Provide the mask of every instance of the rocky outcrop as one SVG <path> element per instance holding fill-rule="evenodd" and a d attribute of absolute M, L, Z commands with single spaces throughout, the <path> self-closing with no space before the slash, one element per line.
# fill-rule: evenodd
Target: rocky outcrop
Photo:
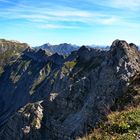
<path fill-rule="evenodd" d="M 31 103 L 26 105 L 26 106 L 22 108 L 8 120 L 8 122 L 2 127 L 2 131 L 0 133 L 0 139 L 7 140 L 11 139 L 12 140 L 27 140 L 25 139 L 32 140 L 36 140 L 41 139 L 40 131 L 39 130 L 41 127 L 41 123 L 43 116 L 43 109 L 41 105 L 39 104 L 42 102 L 36 102 L 38 103 L 31 104 Z"/>
<path fill-rule="evenodd" d="M 4 130 L 4 135 L 1 132 L 1 137 L 6 136 L 6 138 L 10 140 L 11 137 L 6 134 L 14 135 L 18 131 L 21 139 L 43 139 L 72 140 L 87 133 L 90 130 L 95 127 L 111 111 L 111 107 L 115 104 L 115 100 L 124 96 L 131 82 L 131 78 L 138 75 L 140 71 L 140 55 L 137 47 L 133 43 L 129 44 L 125 41 L 115 40 L 112 44 L 109 51 L 89 48 L 85 46 L 81 47 L 79 50 L 72 53 L 66 58 L 57 54 L 50 56 L 46 55 L 44 51 L 38 51 L 39 60 L 35 58 L 36 51 L 26 53 L 12 65 L 7 70 L 0 79 L 0 93 L 2 98 L 0 102 L 4 108 L 2 109 L 3 117 L 1 114 L 0 119 L 7 124 L 3 124 Z M 9 120 L 9 112 L 12 114 L 20 107 L 29 102 L 34 102 L 42 100 L 41 105 L 43 109 L 41 115 L 43 118 L 39 122 L 38 129 L 34 126 L 32 129 L 32 119 L 27 124 L 22 118 L 27 115 L 31 110 L 26 113 L 26 107 L 21 111 L 17 113 L 19 119 L 11 120 L 15 117 Z M 12 133 L 8 127 L 11 128 L 13 121 L 18 124 L 20 119 L 20 127 L 19 132 L 16 127 Z M 6 102 L 7 97 L 11 104 Z M 43 59 L 41 56 L 42 52 L 43 54 Z M 10 76 L 13 82 L 11 83 Z M 38 109 L 37 107 L 33 112 Z M 46 58 L 44 62 L 44 57 Z M 7 84 L 7 89 L 5 88 Z M 22 100 L 18 102 L 21 98 Z"/>

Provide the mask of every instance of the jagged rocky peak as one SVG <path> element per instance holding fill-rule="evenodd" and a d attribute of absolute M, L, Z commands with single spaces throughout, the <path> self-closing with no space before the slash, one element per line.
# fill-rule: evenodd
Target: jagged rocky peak
<path fill-rule="evenodd" d="M 55 53 L 49 57 L 49 61 L 50 60 L 56 64 L 62 64 L 64 61 L 64 56 L 62 55 L 57 54 L 59 53 Z"/>
<path fill-rule="evenodd" d="M 95 48 L 91 48 L 88 46 L 82 46 L 78 51 L 78 53 L 77 51 L 79 61 L 84 62 L 82 63 L 86 63 L 88 61 L 92 61 L 92 59 L 100 57 L 101 58 L 105 57 L 106 53 L 106 51 L 99 49 Z"/>
<path fill-rule="evenodd" d="M 131 72 L 132 73 L 131 77 L 133 75 L 140 70 L 140 52 L 139 54 L 138 47 L 134 44 L 129 44 L 125 41 L 121 40 L 115 40 L 112 44 L 110 50 L 109 55 L 110 63 L 112 60 L 112 64 L 116 65 L 118 70 L 122 70 L 123 68 L 123 72 L 125 69 L 128 76 Z"/>
<path fill-rule="evenodd" d="M 42 49 L 40 49 L 35 53 L 38 55 L 44 56 L 47 55 L 46 51 Z"/>
<path fill-rule="evenodd" d="M 88 52 L 92 49 L 87 46 L 84 46 L 83 44 L 83 46 L 79 48 L 78 52 L 79 54 L 86 51 L 87 52 Z"/>
<path fill-rule="evenodd" d="M 122 54 L 123 56 L 124 54 L 129 56 L 129 57 L 134 55 L 135 56 L 139 56 L 139 53 L 138 48 L 135 44 L 131 43 L 129 45 L 126 41 L 122 40 L 115 40 L 112 44 L 110 50 L 111 51 L 115 53 L 116 50 L 117 52 Z"/>

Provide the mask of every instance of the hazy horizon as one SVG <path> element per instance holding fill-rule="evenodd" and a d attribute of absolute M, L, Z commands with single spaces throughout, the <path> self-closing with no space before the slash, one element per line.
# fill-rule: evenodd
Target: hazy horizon
<path fill-rule="evenodd" d="M 32 46 L 38 46 L 47 43 L 53 44 L 68 43 L 79 45 L 93 45 L 91 44 L 99 45 L 110 46 L 112 42 L 116 39 L 126 40 L 128 42 L 132 42 L 138 45 L 140 44 L 140 40 L 139 39 L 140 33 L 138 29 L 140 29 L 140 18 L 139 14 L 140 10 L 140 0 L 110 0 L 106 1 L 102 0 L 95 1 L 91 0 L 52 0 L 47 0 L 42 1 L 36 0 L 0 0 L 0 28 L 1 26 L 0 38 L 3 38 L 11 40 L 16 40 L 27 43 Z"/>

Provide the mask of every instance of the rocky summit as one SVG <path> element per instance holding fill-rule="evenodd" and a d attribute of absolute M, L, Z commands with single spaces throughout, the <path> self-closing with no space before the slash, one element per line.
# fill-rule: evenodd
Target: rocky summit
<path fill-rule="evenodd" d="M 17 42 L 4 40 L 0 40 L 0 66 L 1 70 L 0 77 L 0 140 L 113 140 L 134 140 L 139 139 L 140 135 L 140 58 L 140 54 L 136 45 L 132 43 L 128 44 L 126 41 L 120 40 L 115 40 L 112 44 L 109 50 L 91 48 L 83 46 L 77 50 L 72 51 L 69 55 L 65 56 L 56 51 L 53 55 L 48 55 L 47 51 L 40 49 L 33 49 L 26 44 L 24 44 Z"/>

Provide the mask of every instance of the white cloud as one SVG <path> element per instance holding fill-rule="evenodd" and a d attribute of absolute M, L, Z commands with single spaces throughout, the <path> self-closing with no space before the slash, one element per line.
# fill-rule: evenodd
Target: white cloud
<path fill-rule="evenodd" d="M 63 25 L 51 24 L 45 24 L 47 25 L 42 25 L 38 26 L 39 28 L 48 29 L 63 29 L 61 28 L 65 29 L 69 29 L 78 28 L 78 26 L 67 26 Z"/>
<path fill-rule="evenodd" d="M 53 16 L 64 17 L 91 17 L 92 15 L 92 13 L 86 11 L 76 10 L 78 9 L 74 9 L 72 10 L 64 11 L 60 10 L 62 11 L 57 11 L 57 9 L 54 13 L 53 11 L 47 13 Z"/>
<path fill-rule="evenodd" d="M 102 24 L 109 25 L 111 25 L 115 23 L 120 21 L 121 20 L 116 17 L 108 17 L 110 18 L 101 19 L 100 18 L 98 22 Z"/>

